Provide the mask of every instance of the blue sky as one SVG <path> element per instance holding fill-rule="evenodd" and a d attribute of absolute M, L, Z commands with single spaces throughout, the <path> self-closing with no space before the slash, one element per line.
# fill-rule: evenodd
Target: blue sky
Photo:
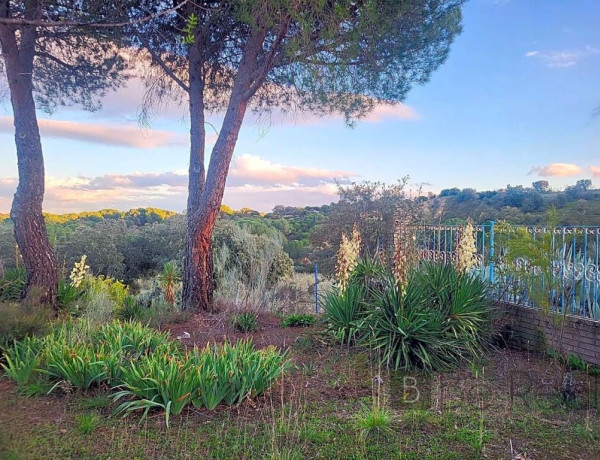
<path fill-rule="evenodd" d="M 592 115 L 600 103 L 600 2 L 595 1 L 471 0 L 464 6 L 463 34 L 456 39 L 447 62 L 432 76 L 430 83 L 413 89 L 402 107 L 382 108 L 351 130 L 339 119 L 276 119 L 269 125 L 249 117 L 239 137 L 224 202 L 237 209 L 244 206 L 266 211 L 276 204 L 312 205 L 335 201 L 334 179 L 394 181 L 409 174 L 412 184 L 423 184 L 423 190 L 436 192 L 447 187 L 494 189 L 545 179 L 557 190 L 582 178 L 589 178 L 600 187 L 600 118 Z M 127 88 L 107 97 L 104 110 L 92 115 L 75 109 L 64 109 L 42 124 L 47 180 L 46 210 L 56 212 L 144 206 L 158 206 L 180 211 L 185 207 L 188 125 L 182 108 L 170 107 L 152 122 L 152 131 L 139 128 L 135 119 L 143 90 L 134 80 Z M 0 212 L 8 212 L 16 183 L 17 172 L 9 103 L 0 111 L 0 139 L 4 147 L 0 153 Z"/>

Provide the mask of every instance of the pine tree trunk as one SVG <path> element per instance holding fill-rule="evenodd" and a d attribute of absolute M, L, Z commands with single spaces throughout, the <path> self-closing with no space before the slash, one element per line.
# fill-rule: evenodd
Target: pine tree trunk
<path fill-rule="evenodd" d="M 266 30 L 249 39 L 233 87 L 228 106 L 218 138 L 212 151 L 208 174 L 204 174 L 204 149 L 205 139 L 202 61 L 201 49 L 194 45 L 190 50 L 190 88 L 191 148 L 188 204 L 187 211 L 188 224 L 184 265 L 183 288 L 182 298 L 183 308 L 208 311 L 212 309 L 212 300 L 214 291 L 212 239 L 212 233 L 220 210 L 230 163 L 247 108 L 250 99 L 256 90 L 252 89 L 256 76 L 257 57 L 261 50 Z"/>
<path fill-rule="evenodd" d="M 192 232 L 187 235 L 186 247 L 189 252 L 185 255 L 187 264 L 184 272 L 183 289 L 183 302 L 184 308 L 207 311 L 211 310 L 212 299 L 214 291 L 213 268 L 212 239 L 212 228 L 208 229 L 206 226 L 199 225 Z"/>
<path fill-rule="evenodd" d="M 17 43 L 15 32 L 3 24 L 0 28 L 0 38 L 14 116 L 15 138 L 18 162 L 19 181 L 12 205 L 11 215 L 14 225 L 14 232 L 27 272 L 26 288 L 22 296 L 28 301 L 45 303 L 55 306 L 58 280 L 57 260 L 48 239 L 42 211 L 45 177 L 43 155 L 33 95 L 32 74 L 36 35 L 35 28 L 22 28 L 19 47 Z"/>
<path fill-rule="evenodd" d="M 196 203 L 194 208 L 190 209 L 191 198 L 188 199 L 188 230 L 186 244 L 186 257 L 184 263 L 183 308 L 196 309 L 210 311 L 214 290 L 213 268 L 212 234 L 219 212 L 224 192 L 228 170 L 247 106 L 247 99 L 238 96 L 234 93 L 225 117 L 219 137 L 213 149 L 207 179 L 200 200 Z M 197 186 L 190 181 L 189 190 L 192 195 L 192 188 Z"/>

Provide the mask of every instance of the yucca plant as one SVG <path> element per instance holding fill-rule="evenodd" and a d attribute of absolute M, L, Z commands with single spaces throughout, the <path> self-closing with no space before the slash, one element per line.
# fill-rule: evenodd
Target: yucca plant
<path fill-rule="evenodd" d="M 12 345 L 8 347 L 4 350 L 4 358 L 6 363 L 0 364 L 4 370 L 7 377 L 14 381 L 20 386 L 28 384 L 33 378 L 35 372 L 40 366 L 42 359 L 42 352 L 43 342 L 41 339 L 33 337 L 26 337 L 21 341 L 14 341 Z"/>
<path fill-rule="evenodd" d="M 367 252 L 365 256 L 358 259 L 348 279 L 349 284 L 356 284 L 362 287 L 366 302 L 372 302 L 377 294 L 387 287 L 390 278 L 392 274 L 385 265 L 378 254 L 372 255 Z"/>
<path fill-rule="evenodd" d="M 344 291 L 338 290 L 332 290 L 325 295 L 324 302 L 324 320 L 326 324 L 326 330 L 331 333 L 340 342 L 348 344 L 353 343 L 361 331 L 359 321 L 363 319 L 366 313 L 366 308 L 363 301 L 364 295 L 364 291 L 361 285 L 350 283 Z"/>
<path fill-rule="evenodd" d="M 422 284 L 428 292 L 428 299 L 429 308 L 438 309 L 444 317 L 444 332 L 450 337 L 459 338 L 466 353 L 475 356 L 482 354 L 484 342 L 490 333 L 493 308 L 489 299 L 487 283 L 478 277 L 461 272 L 450 264 L 424 264 L 416 275 L 414 282 Z"/>
<path fill-rule="evenodd" d="M 64 309 L 68 309 L 72 305 L 82 296 L 83 292 L 75 286 L 70 283 L 63 280 L 59 280 L 57 294 L 57 301 L 60 308 Z"/>
<path fill-rule="evenodd" d="M 141 319 L 144 313 L 144 308 L 137 300 L 135 296 L 127 294 L 123 299 L 123 302 L 121 307 L 116 310 L 116 316 L 121 320 L 126 321 L 137 320 Z"/>
<path fill-rule="evenodd" d="M 175 305 L 175 286 L 179 280 L 179 274 L 177 268 L 175 264 L 171 262 L 168 262 L 164 264 L 162 273 L 159 276 L 160 281 L 163 291 L 163 296 L 167 304 L 171 306 Z"/>
<path fill-rule="evenodd" d="M 421 284 L 409 281 L 404 287 L 394 285 L 381 294 L 377 302 L 377 307 L 363 324 L 368 333 L 363 336 L 363 344 L 379 352 L 382 361 L 386 366 L 396 370 L 400 369 L 407 370 L 415 367 L 429 369 L 438 369 L 447 367 L 457 361 L 461 351 L 458 341 L 451 339 L 444 334 L 444 317 L 438 309 L 427 308 L 428 292 Z"/>

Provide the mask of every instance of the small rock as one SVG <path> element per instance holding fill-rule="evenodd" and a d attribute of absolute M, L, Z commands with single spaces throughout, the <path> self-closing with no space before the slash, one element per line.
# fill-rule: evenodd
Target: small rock
<path fill-rule="evenodd" d="M 178 335 L 176 338 L 179 340 L 185 339 L 189 339 L 191 337 L 189 333 L 184 331 L 182 334 L 183 335 Z"/>

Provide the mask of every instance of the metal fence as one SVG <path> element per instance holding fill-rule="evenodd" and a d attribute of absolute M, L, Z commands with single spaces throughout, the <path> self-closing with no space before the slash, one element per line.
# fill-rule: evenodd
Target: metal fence
<path fill-rule="evenodd" d="M 567 227 L 513 226 L 491 222 L 484 225 L 473 225 L 476 244 L 476 262 L 472 271 L 490 282 L 497 299 L 534 307 L 547 307 L 553 311 L 600 320 L 600 281 L 599 258 L 600 227 L 571 226 Z M 445 263 L 455 263 L 456 251 L 462 227 L 449 225 L 411 227 L 416 243 L 417 257 L 422 260 Z"/>

